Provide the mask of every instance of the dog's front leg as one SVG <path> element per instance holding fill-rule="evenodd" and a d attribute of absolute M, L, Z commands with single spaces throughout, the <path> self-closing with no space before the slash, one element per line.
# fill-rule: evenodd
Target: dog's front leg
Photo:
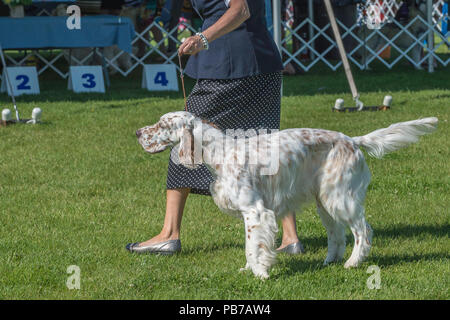
<path fill-rule="evenodd" d="M 268 273 L 271 266 L 275 263 L 276 257 L 276 253 L 274 249 L 275 245 L 275 237 L 278 230 L 274 212 L 266 209 L 261 210 L 259 209 L 253 208 L 243 213 L 244 223 L 245 221 L 246 247 L 246 255 L 247 263 L 245 269 L 251 269 L 255 276 L 265 279 L 269 277 Z"/>

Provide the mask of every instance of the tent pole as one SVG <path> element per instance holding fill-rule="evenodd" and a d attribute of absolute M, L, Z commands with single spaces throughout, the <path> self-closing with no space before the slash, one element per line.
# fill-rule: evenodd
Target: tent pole
<path fill-rule="evenodd" d="M 10 93 L 14 107 L 17 121 L 20 121 L 19 113 L 17 107 L 15 98 L 12 85 L 10 81 L 6 63 L 3 52 L 3 49 L 0 43 L 0 53 L 1 61 L 2 63 L 5 76 L 6 79 L 3 79 L 3 81 L 6 81 L 10 91 Z"/>

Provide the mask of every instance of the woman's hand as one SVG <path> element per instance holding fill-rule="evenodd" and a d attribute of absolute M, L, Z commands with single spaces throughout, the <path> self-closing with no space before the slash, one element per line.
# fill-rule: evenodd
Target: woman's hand
<path fill-rule="evenodd" d="M 179 48 L 178 53 L 181 56 L 186 54 L 187 55 L 194 55 L 204 49 L 204 45 L 200 37 L 198 36 L 191 36 L 184 41 Z"/>
<path fill-rule="evenodd" d="M 210 43 L 216 39 L 232 31 L 238 27 L 250 17 L 250 13 L 247 0 L 230 0 L 229 8 L 219 20 L 210 27 L 201 33 L 207 38 L 208 43 Z M 178 54 L 181 56 L 185 54 L 192 55 L 196 54 L 205 48 L 201 38 L 198 36 L 191 36 L 184 41 L 178 50 Z"/>

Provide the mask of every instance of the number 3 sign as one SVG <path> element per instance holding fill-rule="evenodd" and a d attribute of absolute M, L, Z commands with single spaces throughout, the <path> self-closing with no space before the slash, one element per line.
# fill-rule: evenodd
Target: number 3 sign
<path fill-rule="evenodd" d="M 102 70 L 102 66 L 70 66 L 68 89 L 72 90 L 77 93 L 82 92 L 96 92 L 105 93 L 105 88 Z"/>
<path fill-rule="evenodd" d="M 11 88 L 12 88 L 14 96 L 18 96 L 22 94 L 39 94 L 40 92 L 36 67 L 8 67 L 8 78 L 11 83 L 11 86 L 8 85 L 6 78 L 6 73 L 5 69 L 2 76 L 2 82 L 0 91 L 5 92 L 7 91 L 10 96 L 11 94 Z"/>
<path fill-rule="evenodd" d="M 144 65 L 143 75 L 142 80 L 142 87 L 150 91 L 170 91 L 168 90 L 178 91 L 177 71 L 175 65 L 163 64 L 154 64 L 150 65 Z"/>

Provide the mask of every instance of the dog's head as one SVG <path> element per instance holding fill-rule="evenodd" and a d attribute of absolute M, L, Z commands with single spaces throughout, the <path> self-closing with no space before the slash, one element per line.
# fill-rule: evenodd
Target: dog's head
<path fill-rule="evenodd" d="M 180 143 L 178 147 L 178 159 L 180 163 L 189 168 L 195 168 L 201 161 L 201 141 L 199 146 L 200 158 L 200 162 L 198 159 L 198 153 L 195 149 L 194 130 L 198 123 L 202 124 L 195 116 L 188 112 L 181 111 L 164 114 L 157 123 L 153 125 L 144 127 L 135 131 L 139 142 L 146 152 L 153 154 L 161 152 L 170 147 Z"/>

